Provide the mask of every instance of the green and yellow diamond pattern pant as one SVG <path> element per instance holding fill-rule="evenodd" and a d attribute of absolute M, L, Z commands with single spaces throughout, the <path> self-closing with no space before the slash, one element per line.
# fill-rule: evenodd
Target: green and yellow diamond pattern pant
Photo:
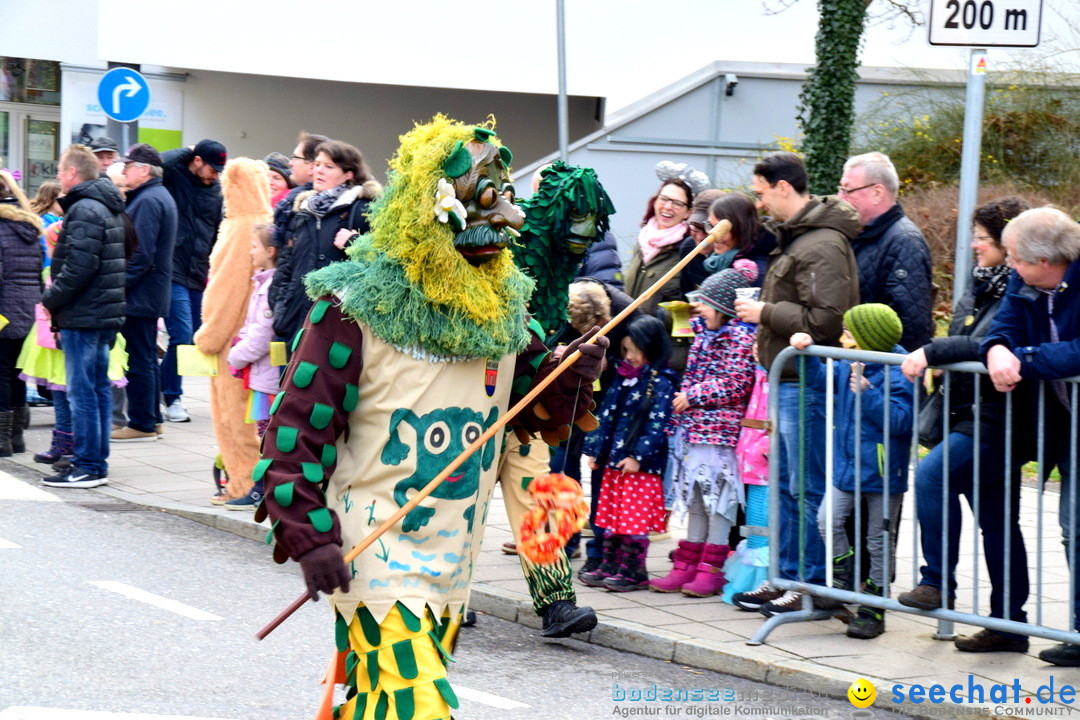
<path fill-rule="evenodd" d="M 458 701 L 446 677 L 446 667 L 460 627 L 460 619 L 445 617 L 437 623 L 429 610 L 420 618 L 398 602 L 380 625 L 362 604 L 349 624 L 339 614 L 336 629 L 338 650 L 347 652 L 345 659 L 346 702 L 334 709 L 334 716 L 340 720 L 450 720 L 452 708 L 458 708 Z"/>

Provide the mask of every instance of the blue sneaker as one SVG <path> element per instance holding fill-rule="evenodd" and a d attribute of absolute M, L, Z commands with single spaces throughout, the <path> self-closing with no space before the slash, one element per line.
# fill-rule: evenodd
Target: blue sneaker
<path fill-rule="evenodd" d="M 244 497 L 226 501 L 223 506 L 230 510 L 245 510 L 254 511 L 262 501 L 263 497 L 262 487 L 257 485 Z"/>

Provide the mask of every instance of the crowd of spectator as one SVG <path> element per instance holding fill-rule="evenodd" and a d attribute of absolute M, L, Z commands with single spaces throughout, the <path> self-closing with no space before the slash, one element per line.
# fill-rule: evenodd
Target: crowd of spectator
<path fill-rule="evenodd" d="M 667 280 L 614 332 L 597 394 L 599 428 L 587 433 L 576 429 L 551 455 L 550 468 L 577 478 L 590 471 L 592 537 L 577 576 L 583 584 L 619 592 L 645 590 L 720 598 L 742 609 L 770 616 L 807 607 L 803 592 L 775 588 L 763 574 L 769 551 L 777 554 L 781 578 L 881 595 L 889 585 L 899 517 L 912 463 L 924 562 L 919 586 L 897 597 L 904 606 L 926 610 L 954 606 L 962 498 L 983 494 L 978 516 L 991 583 L 990 616 L 1024 622 L 1029 578 L 1019 520 L 1021 467 L 1043 442 L 1046 462 L 1059 468 L 1066 488 L 1072 482 L 1069 377 L 1080 374 L 1074 287 L 1080 289 L 1080 225 L 1059 210 L 1004 197 L 977 209 L 972 220 L 976 263 L 969 290 L 958 299 L 947 337 L 934 337 L 934 284 L 928 243 L 898 202 L 898 176 L 887 155 L 872 152 L 848 159 L 836 195 L 811 196 L 805 165 L 796 154 L 778 151 L 759 160 L 749 180 L 752 194 L 714 190 L 703 172 L 665 161 L 625 264 L 610 233 L 593 244 L 569 293 L 566 328 L 550 337 L 552 347 L 608 321 L 663 278 Z M 50 447 L 34 456 L 56 470 L 43 481 L 50 487 L 89 488 L 107 484 L 110 442 L 154 442 L 168 423 L 189 422 L 176 356 L 197 337 L 212 258 L 229 206 L 223 202 L 227 149 L 214 139 L 162 153 L 142 142 L 123 151 L 107 137 L 71 147 L 61 155 L 56 183 L 45 183 L 31 203 L 10 175 L 0 172 L 0 316 L 0 458 L 24 451 L 29 397 L 50 397 L 57 418 Z M 256 166 L 266 182 L 266 222 L 242 226 L 245 271 L 237 279 L 249 299 L 223 366 L 244 383 L 243 416 L 253 439 L 264 433 L 281 368 L 270 362 L 272 343 L 291 341 L 312 307 L 303 285 L 308 273 L 345 258 L 350 244 L 368 231 L 367 212 L 383 191 L 358 149 L 346 143 L 303 131 L 290 157 L 273 152 Z M 946 436 L 929 423 L 914 424 L 916 388 L 936 365 L 982 359 L 989 376 L 957 376 L 952 385 Z M 837 361 L 830 366 L 813 357 L 796 357 L 773 369 L 782 350 L 813 345 L 905 355 L 900 368 L 873 361 Z M 645 560 L 651 534 L 665 531 L 672 512 L 689 520 L 667 569 L 649 574 Z M 739 537 L 740 524 L 764 525 L 769 461 L 778 465 L 776 548 L 766 548 L 760 536 Z M 987 630 L 955 640 L 958 651 L 1025 652 L 1026 635 Z M 223 484 L 211 501 L 239 511 L 257 507 L 264 489 L 248 470 L 245 484 Z M 868 640 L 885 632 L 885 611 L 864 603 L 849 616 L 848 636 Z M 765 402 L 768 372 L 779 375 L 776 445 L 768 448 Z M 1061 644 L 1039 655 L 1055 665 L 1080 665 L 1080 645 Z M 1045 438 L 1034 438 L 1037 382 L 1047 380 Z M 1075 553 L 1070 496 L 1063 488 L 1060 514 L 1067 553 Z M 708 236 L 712 243 L 677 274 L 668 272 Z M 909 457 L 913 432 L 930 451 L 921 459 Z M 851 523 L 858 496 L 864 501 L 865 527 Z M 940 390 L 923 400 L 924 415 L 940 405 Z M 842 607 L 824 596 L 811 599 L 822 610 Z M 558 625 L 568 633 L 586 625 L 563 618 Z M 826 456 L 831 452 L 832 488 L 826 488 Z M 684 309 L 691 313 L 689 330 L 677 324 Z M 576 558 L 580 537 L 573 537 L 566 551 Z M 1080 629 L 1080 582 L 1074 618 Z M 1011 392 L 1012 415 L 1002 410 Z"/>

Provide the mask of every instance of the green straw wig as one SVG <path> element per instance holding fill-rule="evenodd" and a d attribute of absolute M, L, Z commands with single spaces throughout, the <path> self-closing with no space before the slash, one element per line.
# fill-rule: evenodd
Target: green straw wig
<path fill-rule="evenodd" d="M 371 232 L 355 241 L 348 251 L 349 259 L 312 273 L 305 280 L 311 298 L 332 294 L 341 298 L 343 312 L 368 325 L 384 341 L 415 354 L 443 358 L 497 357 L 524 349 L 528 341 L 524 306 L 533 285 L 515 266 L 508 249 L 487 263 L 473 267 L 454 247 L 454 234 L 449 224 L 440 223 L 435 216 L 436 187 L 439 179 L 447 177 L 442 166 L 459 142 L 466 143 L 477 137 L 474 128 L 439 115 L 401 137 L 397 155 L 391 160 L 388 185 L 382 196 L 373 204 L 370 217 Z M 493 117 L 488 119 L 487 128 L 494 125 Z"/>

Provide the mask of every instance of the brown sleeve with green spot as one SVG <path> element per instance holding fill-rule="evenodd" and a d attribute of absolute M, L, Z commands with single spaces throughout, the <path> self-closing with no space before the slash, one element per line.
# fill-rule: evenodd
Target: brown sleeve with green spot
<path fill-rule="evenodd" d="M 572 368 L 563 373 L 539 395 L 532 405 L 524 409 L 510 421 L 509 425 L 521 427 L 531 434 L 546 430 L 554 430 L 571 423 L 578 417 L 590 409 L 592 400 L 592 381 L 584 381 Z M 536 332 L 530 332 L 530 344 L 517 356 L 510 402 L 511 407 L 521 400 L 535 385 L 549 375 L 558 365 Z M 550 417 L 542 419 L 535 414 L 536 403 L 543 403 Z"/>
<path fill-rule="evenodd" d="M 315 303 L 294 344 L 294 354 L 281 382 L 281 389 L 272 406 L 269 427 L 263 439 L 262 457 L 253 474 L 256 480 L 261 477 L 265 484 L 264 505 L 274 525 L 275 559 L 283 563 L 286 555 L 294 560 L 315 547 L 332 543 L 341 545 L 342 537 L 338 517 L 326 507 L 325 488 L 336 464 L 336 440 L 347 428 L 349 414 L 357 405 L 363 335 L 357 323 L 343 315 L 330 298 L 324 297 Z"/>

